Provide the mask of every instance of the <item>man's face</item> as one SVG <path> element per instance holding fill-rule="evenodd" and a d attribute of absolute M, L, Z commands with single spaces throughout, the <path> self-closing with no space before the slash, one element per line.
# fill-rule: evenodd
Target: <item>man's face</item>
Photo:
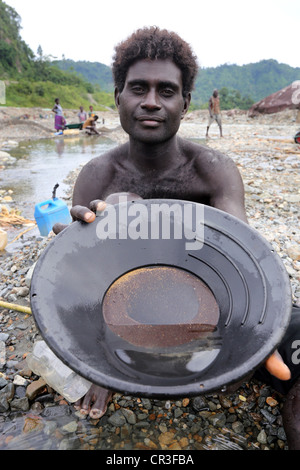
<path fill-rule="evenodd" d="M 121 93 L 116 89 L 115 96 L 116 102 L 119 112 L 121 124 L 123 128 L 133 139 L 147 143 L 158 143 L 166 141 L 176 134 L 180 125 L 181 120 L 187 111 L 190 101 L 190 96 L 183 98 L 182 93 L 182 79 L 181 70 L 170 60 L 140 60 L 131 66 L 128 71 L 123 91 Z"/>

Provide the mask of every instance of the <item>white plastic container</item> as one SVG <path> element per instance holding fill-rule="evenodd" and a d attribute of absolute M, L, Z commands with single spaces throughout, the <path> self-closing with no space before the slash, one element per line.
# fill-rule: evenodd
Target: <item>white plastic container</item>
<path fill-rule="evenodd" d="M 8 239 L 7 234 L 4 230 L 0 229 L 0 251 L 4 250 L 7 244 Z"/>
<path fill-rule="evenodd" d="M 91 386 L 91 382 L 88 381 L 74 372 L 59 359 L 55 355 L 49 348 L 45 342 L 42 340 L 35 343 L 32 353 L 29 354 L 26 359 L 29 367 L 35 374 L 41 376 L 46 382 L 50 386 L 57 392 L 62 395 L 65 399 L 71 403 L 76 401 L 85 395 Z"/>

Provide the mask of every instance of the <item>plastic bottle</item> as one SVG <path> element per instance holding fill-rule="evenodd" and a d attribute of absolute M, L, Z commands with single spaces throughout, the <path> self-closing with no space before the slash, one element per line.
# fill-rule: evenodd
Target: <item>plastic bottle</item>
<path fill-rule="evenodd" d="M 85 395 L 91 386 L 91 382 L 78 375 L 67 366 L 51 351 L 43 340 L 36 342 L 31 353 L 26 358 L 29 368 L 37 375 L 41 376 L 46 382 L 50 386 L 67 400 L 71 403 L 76 401 Z"/>

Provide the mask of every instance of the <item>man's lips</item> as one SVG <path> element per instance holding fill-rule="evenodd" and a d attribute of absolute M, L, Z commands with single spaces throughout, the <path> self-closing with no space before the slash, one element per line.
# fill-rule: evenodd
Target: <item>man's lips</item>
<path fill-rule="evenodd" d="M 162 117 L 158 116 L 152 116 L 142 115 L 137 117 L 137 120 L 140 121 L 145 122 L 143 121 L 150 122 L 162 122 L 165 120 Z"/>
<path fill-rule="evenodd" d="M 156 128 L 160 126 L 160 122 L 161 124 L 164 120 L 162 117 L 158 116 L 152 116 L 142 115 L 137 117 L 137 121 L 140 122 L 141 126 L 147 128 Z"/>

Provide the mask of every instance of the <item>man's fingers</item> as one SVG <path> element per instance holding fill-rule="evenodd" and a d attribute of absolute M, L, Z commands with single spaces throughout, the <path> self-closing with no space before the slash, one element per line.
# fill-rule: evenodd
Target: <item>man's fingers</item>
<path fill-rule="evenodd" d="M 73 219 L 74 221 L 79 220 L 83 221 L 87 223 L 90 223 L 94 221 L 96 216 L 94 212 L 84 206 L 76 205 L 71 208 L 70 212 Z"/>
<path fill-rule="evenodd" d="M 58 223 L 56 223 L 52 228 L 53 231 L 55 235 L 56 235 L 61 232 L 61 231 L 67 227 L 69 226 L 64 224 Z"/>
<path fill-rule="evenodd" d="M 94 213 L 101 212 L 105 209 L 107 205 L 105 201 L 101 200 L 94 200 L 93 202 L 92 200 L 89 206 L 90 208 Z"/>
<path fill-rule="evenodd" d="M 291 373 L 288 367 L 284 362 L 278 351 L 276 351 L 266 360 L 265 365 L 266 368 L 270 374 L 281 380 L 289 380 L 291 377 Z"/>

